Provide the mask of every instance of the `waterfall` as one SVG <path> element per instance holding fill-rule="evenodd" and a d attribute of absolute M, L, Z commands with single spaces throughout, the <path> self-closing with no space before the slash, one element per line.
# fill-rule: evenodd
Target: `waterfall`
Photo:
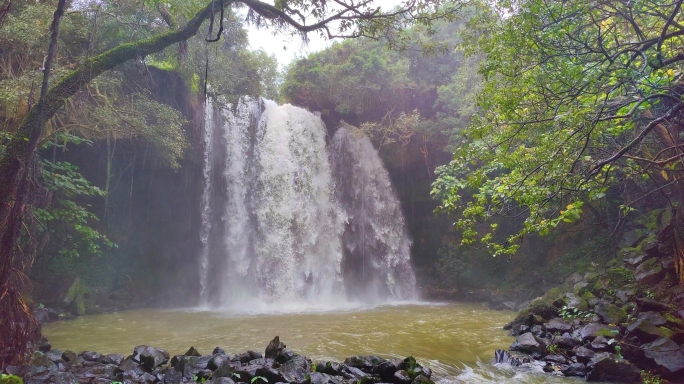
<path fill-rule="evenodd" d="M 368 140 L 351 138 L 347 133 L 338 133 L 327 148 L 325 127 L 321 120 L 306 110 L 289 105 L 280 106 L 269 100 L 244 101 L 235 106 L 227 105 L 219 99 L 206 102 L 203 142 L 204 164 L 200 238 L 203 246 L 199 256 L 200 303 L 211 307 L 231 307 L 254 303 L 297 302 L 334 304 L 350 300 L 375 301 L 412 299 L 416 297 L 415 282 L 409 259 L 410 243 L 406 235 L 400 207 L 379 157 Z"/>
<path fill-rule="evenodd" d="M 392 187 L 389 175 L 371 141 L 359 130 L 353 127 L 343 126 L 337 130 L 331 144 L 330 155 L 333 172 L 337 185 L 335 196 L 347 219 L 342 240 L 345 252 L 344 279 L 348 294 L 379 299 L 384 297 L 405 298 L 412 298 L 416 296 L 416 283 L 410 260 L 410 252 L 411 242 L 406 232 L 404 219 L 399 202 Z"/>

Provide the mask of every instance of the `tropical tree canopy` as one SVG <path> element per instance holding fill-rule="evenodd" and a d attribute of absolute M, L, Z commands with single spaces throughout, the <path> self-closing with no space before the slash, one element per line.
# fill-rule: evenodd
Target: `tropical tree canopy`
<path fill-rule="evenodd" d="M 450 164 L 440 168 L 432 193 L 441 203 L 441 209 L 458 215 L 456 226 L 463 231 L 463 243 L 480 241 L 495 255 L 515 252 L 524 236 L 531 233 L 547 233 L 563 222 L 576 222 L 585 209 L 601 204 L 612 187 L 629 185 L 638 193 L 619 203 L 618 219 L 633 209 L 637 201 L 657 193 L 680 207 L 684 200 L 684 192 L 679 181 L 683 172 L 681 134 L 684 55 L 682 48 L 684 29 L 680 0 L 555 1 L 551 0 L 515 0 L 496 3 L 498 13 L 484 14 L 472 21 L 473 38 L 467 44 L 468 52 L 483 53 L 486 57 L 480 68 L 485 83 L 477 101 L 483 112 L 474 118 Z M 513 233 L 497 234 L 496 217 L 517 217 L 520 225 Z"/>

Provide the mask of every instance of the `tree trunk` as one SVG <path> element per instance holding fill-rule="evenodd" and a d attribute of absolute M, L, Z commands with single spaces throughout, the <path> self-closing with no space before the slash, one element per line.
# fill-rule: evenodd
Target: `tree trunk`
<path fill-rule="evenodd" d="M 0 162 L 0 336 L 0 370 L 8 364 L 21 361 L 25 356 L 25 352 L 30 349 L 30 343 L 36 340 L 40 333 L 39 326 L 21 296 L 20 259 L 17 243 L 23 222 L 26 201 L 29 188 L 28 175 L 28 166 L 32 159 L 46 122 L 59 110 L 67 99 L 75 94 L 85 85 L 102 73 L 122 63 L 135 58 L 140 58 L 163 49 L 168 46 L 186 40 L 196 34 L 201 24 L 211 13 L 211 3 L 201 10 L 182 28 L 159 36 L 121 45 L 94 57 L 88 59 L 48 90 L 49 71 L 55 52 L 60 19 L 64 12 L 66 0 L 60 0 L 53 19 L 51 40 L 45 65 L 43 85 L 40 100 L 31 108 L 7 146 Z"/>

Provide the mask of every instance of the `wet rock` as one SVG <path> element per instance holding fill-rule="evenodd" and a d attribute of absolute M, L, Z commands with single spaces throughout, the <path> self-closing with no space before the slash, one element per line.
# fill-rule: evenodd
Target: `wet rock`
<path fill-rule="evenodd" d="M 616 298 L 623 302 L 629 302 L 636 295 L 637 291 L 637 285 L 635 284 L 630 284 L 618 290 L 617 290 L 615 294 Z"/>
<path fill-rule="evenodd" d="M 530 332 L 534 335 L 538 337 L 543 338 L 545 335 L 544 329 L 543 329 L 542 325 L 533 325 Z"/>
<path fill-rule="evenodd" d="M 71 373 L 67 372 L 58 372 L 54 374 L 54 383 L 57 384 L 79 384 L 79 382 L 75 376 Z"/>
<path fill-rule="evenodd" d="M 313 372 L 308 376 L 310 376 L 309 380 L 311 384 L 327 384 L 331 382 L 331 376 L 327 374 L 319 372 Z"/>
<path fill-rule="evenodd" d="M 495 363 L 509 363 L 511 359 L 511 356 L 508 351 L 497 349 L 495 352 Z"/>
<path fill-rule="evenodd" d="M 434 384 L 434 382 L 429 378 L 424 375 L 420 374 L 422 375 L 418 375 L 412 382 L 412 384 Z"/>
<path fill-rule="evenodd" d="M 636 254 L 632 254 L 624 258 L 623 261 L 627 266 L 634 268 L 646 260 L 651 258 L 653 257 L 643 252 Z"/>
<path fill-rule="evenodd" d="M 514 326 L 512 329 L 511 335 L 513 336 L 517 336 L 531 331 L 529 326 L 524 324 L 519 324 L 521 325 Z"/>
<path fill-rule="evenodd" d="M 385 360 L 373 368 L 373 373 L 379 375 L 383 382 L 390 382 L 394 376 L 394 374 L 397 370 L 396 365 L 391 361 Z M 429 377 L 431 375 L 426 375 Z"/>
<path fill-rule="evenodd" d="M 90 351 L 85 351 L 78 354 L 86 361 L 98 361 L 102 358 L 102 354 L 96 352 Z"/>
<path fill-rule="evenodd" d="M 321 369 L 317 368 L 316 371 L 325 373 L 331 375 L 335 376 L 339 376 L 341 373 L 341 365 L 340 363 L 327 361 L 328 362 L 324 362 L 320 363 L 322 365 Z"/>
<path fill-rule="evenodd" d="M 542 360 L 546 362 L 552 363 L 556 365 L 567 364 L 568 362 L 567 358 L 565 356 L 557 354 L 551 354 L 553 355 L 548 355 L 543 358 Z"/>
<path fill-rule="evenodd" d="M 592 340 L 596 337 L 602 335 L 610 335 L 616 333 L 614 332 L 620 330 L 616 327 L 602 324 L 595 322 L 593 322 L 586 325 L 579 331 L 579 335 L 583 342 L 588 340 Z"/>
<path fill-rule="evenodd" d="M 553 333 L 557 332 L 561 334 L 572 330 L 572 326 L 563 320 L 559 318 L 555 318 L 544 324 L 545 328 L 546 328 L 547 332 Z"/>
<path fill-rule="evenodd" d="M 194 356 L 198 357 L 201 356 L 201 353 L 193 346 L 189 348 L 184 355 L 187 356 Z"/>
<path fill-rule="evenodd" d="M 41 366 L 46 368 L 50 368 L 50 367 L 55 365 L 55 363 L 51 361 L 48 357 L 48 356 L 41 352 L 35 352 L 32 357 L 31 360 L 31 365 L 36 366 Z"/>
<path fill-rule="evenodd" d="M 652 323 L 650 321 L 643 318 L 639 318 L 628 326 L 627 329 L 628 332 L 636 336 L 643 342 L 650 342 L 664 336 L 663 331 L 660 327 L 657 327 Z"/>
<path fill-rule="evenodd" d="M 561 348 L 568 350 L 572 350 L 576 346 L 580 344 L 580 342 L 577 338 L 573 337 L 570 333 L 567 332 L 560 336 L 553 336 L 552 342 L 557 345 Z"/>
<path fill-rule="evenodd" d="M 665 325 L 667 321 L 660 313 L 652 311 L 648 311 L 650 312 L 643 312 L 638 314 L 637 319 L 642 320 L 646 320 L 648 321 L 655 326 L 660 326 Z"/>
<path fill-rule="evenodd" d="M 127 372 L 131 376 L 130 374 L 134 374 L 138 376 L 142 375 L 145 371 L 144 370 L 139 363 L 136 362 L 131 359 L 124 359 L 117 369 L 117 373 L 121 373 L 126 374 Z"/>
<path fill-rule="evenodd" d="M 631 363 L 623 359 L 618 359 L 617 356 L 611 353 L 597 353 L 586 366 L 590 369 L 586 379 L 589 382 L 606 382 L 635 383 L 641 381 L 641 371 Z"/>
<path fill-rule="evenodd" d="M 586 375 L 586 367 L 584 364 L 577 362 L 578 363 L 573 363 L 562 368 L 561 371 L 565 376 L 574 377 L 572 376 L 577 376 L 581 377 Z"/>
<path fill-rule="evenodd" d="M 186 378 L 191 379 L 195 376 L 201 377 L 202 371 L 207 370 L 211 370 L 208 368 L 208 364 L 212 357 L 213 356 L 185 356 L 185 359 L 179 364 L 177 364 L 176 369 L 183 372 L 183 376 Z"/>
<path fill-rule="evenodd" d="M 670 373 L 676 373 L 684 370 L 684 353 L 680 347 L 675 343 L 673 341 L 666 338 L 661 338 L 650 343 L 642 345 L 646 358 L 653 360 L 655 364 L 665 369 Z"/>
<path fill-rule="evenodd" d="M 59 363 L 63 363 L 65 362 L 63 358 L 62 357 L 63 352 L 62 351 L 57 349 L 54 349 L 47 352 L 45 352 L 45 357 L 46 356 L 53 362 L 57 364 Z"/>
<path fill-rule="evenodd" d="M 511 350 L 532 354 L 536 353 L 542 356 L 546 354 L 546 344 L 541 340 L 535 336 L 531 333 L 525 333 L 525 334 L 518 336 L 516 340 L 511 346 Z"/>
<path fill-rule="evenodd" d="M 235 381 L 227 377 L 220 377 L 216 378 L 212 378 L 210 384 L 235 384 Z"/>
<path fill-rule="evenodd" d="M 367 376 L 367 374 L 359 369 L 354 367 L 349 366 L 345 364 L 342 364 L 340 370 L 340 375 L 347 379 L 355 380 L 359 380 Z M 410 376 L 408 380 L 411 380 Z"/>
<path fill-rule="evenodd" d="M 76 361 L 78 357 L 76 353 L 66 350 L 68 351 L 63 352 L 62 355 L 62 360 L 64 360 L 66 362 L 74 362 Z"/>
<path fill-rule="evenodd" d="M 393 378 L 393 382 L 399 384 L 409 384 L 413 381 L 412 380 L 406 371 L 403 370 L 399 370 L 394 373 Z"/>
<path fill-rule="evenodd" d="M 659 260 L 655 258 L 651 258 L 643 262 L 636 268 L 635 272 L 635 278 L 638 283 L 649 286 L 652 286 L 660 282 L 664 275 L 665 275 L 665 271 L 662 267 L 662 265 Z"/>
<path fill-rule="evenodd" d="M 627 315 L 626 311 L 618 307 L 613 304 L 606 302 L 602 302 L 595 306 L 595 312 L 602 318 L 604 322 L 615 324 L 621 323 L 627 319 Z"/>
<path fill-rule="evenodd" d="M 135 347 L 133 355 L 133 360 L 140 363 L 141 366 L 150 372 L 154 368 L 163 364 L 169 361 L 169 355 L 166 351 L 156 348 L 144 345 Z"/>
<path fill-rule="evenodd" d="M 230 378 L 233 380 L 240 380 L 235 374 L 237 369 L 241 368 L 240 363 L 238 362 L 228 362 L 215 370 L 212 376 L 213 378 L 224 377 Z"/>
<path fill-rule="evenodd" d="M 609 346 L 609 341 L 606 337 L 602 336 L 597 336 L 591 343 L 590 345 L 591 349 L 598 352 L 602 352 L 607 350 Z"/>
<path fill-rule="evenodd" d="M 229 361 L 228 357 L 224 354 L 216 354 L 208 361 L 207 366 L 208 369 L 215 370 L 224 365 Z"/>
<path fill-rule="evenodd" d="M 47 352 L 51 350 L 52 346 L 47 339 L 43 337 L 40 342 L 38 349 L 41 352 Z"/>
<path fill-rule="evenodd" d="M 251 350 L 250 350 L 246 352 L 249 354 L 250 358 L 250 360 L 254 360 L 263 358 L 262 354 L 259 352 Z"/>
<path fill-rule="evenodd" d="M 217 346 L 217 348 L 216 346 L 212 352 L 213 355 L 226 355 L 225 351 L 221 348 Z"/>
<path fill-rule="evenodd" d="M 577 346 L 573 351 L 578 362 L 586 364 L 587 363 L 595 356 L 595 352 L 583 346 Z"/>
<path fill-rule="evenodd" d="M 288 361 L 292 360 L 296 355 L 293 351 L 287 348 L 283 348 L 278 354 L 274 361 L 276 361 L 281 364 L 285 363 Z"/>
<path fill-rule="evenodd" d="M 164 381 L 163 379 L 164 384 L 179 384 L 183 382 L 183 372 L 176 371 L 176 369 L 174 368 L 170 368 L 164 375 Z M 212 382 L 212 383 L 216 383 L 215 378 Z"/>
<path fill-rule="evenodd" d="M 376 356 L 353 356 L 345 359 L 344 364 L 363 370 L 367 372 L 371 372 L 375 366 L 381 364 L 387 360 L 380 358 Z"/>
<path fill-rule="evenodd" d="M 34 317 L 37 319 L 40 324 L 44 324 L 55 321 L 59 320 L 58 312 L 51 308 L 44 307 L 42 308 L 36 308 L 33 312 Z"/>
<path fill-rule="evenodd" d="M 270 342 L 266 348 L 265 353 L 265 357 L 268 358 L 276 359 L 276 358 L 281 351 L 285 348 L 286 348 L 286 345 L 279 340 L 279 336 L 275 336 L 275 338 Z"/>
<path fill-rule="evenodd" d="M 310 370 L 310 365 L 309 361 L 305 358 L 298 355 L 293 358 L 284 364 L 280 367 L 280 371 L 283 376 L 287 382 L 300 382 L 304 381 L 307 375 Z M 354 369 L 353 367 L 349 367 L 350 369 Z"/>
<path fill-rule="evenodd" d="M 660 312 L 665 312 L 669 310 L 667 304 L 661 302 L 651 298 L 645 297 L 647 298 L 641 298 L 637 299 L 637 303 L 638 307 L 641 312 L 653 311 Z"/>
<path fill-rule="evenodd" d="M 102 363 L 105 364 L 109 364 L 120 365 L 124 358 L 124 356 L 120 354 L 106 354 L 108 355 L 104 355 L 98 360 Z"/>

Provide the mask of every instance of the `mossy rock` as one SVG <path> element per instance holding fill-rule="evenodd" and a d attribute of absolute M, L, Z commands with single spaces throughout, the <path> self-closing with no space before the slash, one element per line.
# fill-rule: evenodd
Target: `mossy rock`
<path fill-rule="evenodd" d="M 587 288 L 586 286 L 580 293 L 583 297 L 585 293 L 589 292 L 596 296 L 602 297 L 604 293 L 614 292 L 627 285 L 635 282 L 634 271 L 623 267 L 615 267 L 608 270 L 589 279 Z"/>
<path fill-rule="evenodd" d="M 668 322 L 682 329 L 684 329 L 684 321 L 666 312 L 663 316 Z"/>
<path fill-rule="evenodd" d="M 2 374 L 0 374 L 0 384 L 23 384 L 23 380 L 19 377 L 14 375 Z"/>
<path fill-rule="evenodd" d="M 558 308 L 549 302 L 543 299 L 533 300 L 526 308 L 521 310 L 511 324 L 525 324 L 532 325 L 529 323 L 533 322 L 538 323 L 540 318 L 544 322 L 556 317 L 558 317 Z"/>

